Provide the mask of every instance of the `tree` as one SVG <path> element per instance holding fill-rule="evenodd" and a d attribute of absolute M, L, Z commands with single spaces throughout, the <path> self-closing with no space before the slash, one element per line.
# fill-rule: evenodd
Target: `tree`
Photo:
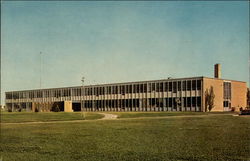
<path fill-rule="evenodd" d="M 215 96 L 213 88 L 213 86 L 211 86 L 210 89 L 206 89 L 205 94 L 205 111 L 206 113 L 208 109 L 209 111 L 210 112 L 214 106 L 214 100 Z"/>

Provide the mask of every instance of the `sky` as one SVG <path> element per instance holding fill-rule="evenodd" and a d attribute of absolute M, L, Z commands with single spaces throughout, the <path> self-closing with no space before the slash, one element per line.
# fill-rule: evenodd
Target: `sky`
<path fill-rule="evenodd" d="M 51 1 L 25 1 L 2 1 L 1 12 L 1 43 L 2 101 L 6 91 L 35 89 L 40 88 L 40 76 L 42 88 L 49 88 L 73 86 L 81 85 L 81 77 L 85 77 L 85 85 L 95 84 L 165 79 L 169 77 L 176 78 L 202 76 L 213 77 L 214 63 L 220 63 L 222 67 L 222 78 L 249 82 L 249 5 L 247 1 L 236 2 L 196 1 L 161 1 L 157 2 L 149 1 L 139 1 L 135 2 L 127 1 L 96 1 L 92 2 L 86 1 Z"/>

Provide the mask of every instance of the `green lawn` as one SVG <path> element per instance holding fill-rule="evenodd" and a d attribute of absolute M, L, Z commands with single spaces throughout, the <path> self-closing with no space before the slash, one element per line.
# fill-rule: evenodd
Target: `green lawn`
<path fill-rule="evenodd" d="M 77 160 L 100 161 L 142 161 L 187 160 L 208 160 L 212 161 L 219 160 L 250 160 L 250 117 L 235 117 L 228 115 L 212 115 L 201 117 L 175 117 L 153 119 L 149 118 L 117 120 L 97 120 L 74 123 L 71 122 L 59 124 L 54 123 L 32 124 L 1 124 L 1 142 L 0 149 L 1 155 L 4 161 L 22 160 L 27 161 L 41 160 L 45 161 L 52 160 L 64 161 Z"/>
<path fill-rule="evenodd" d="M 18 122 L 29 122 L 44 121 L 42 122 L 51 121 L 55 121 L 74 120 L 81 120 L 83 119 L 88 120 L 99 119 L 103 117 L 103 115 L 97 113 L 83 112 L 85 113 L 79 112 L 70 113 L 62 112 L 52 112 L 44 113 L 40 112 L 36 113 L 30 112 L 2 112 L 0 116 L 1 116 L 1 122 L 5 123 Z"/>

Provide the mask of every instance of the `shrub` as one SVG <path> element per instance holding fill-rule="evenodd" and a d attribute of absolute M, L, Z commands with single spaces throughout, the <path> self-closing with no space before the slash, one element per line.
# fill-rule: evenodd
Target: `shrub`
<path fill-rule="evenodd" d="M 35 108 L 35 112 L 39 112 L 38 108 Z"/>
<path fill-rule="evenodd" d="M 55 112 L 60 112 L 60 109 L 58 105 L 53 107 L 52 106 L 52 111 Z"/>
<path fill-rule="evenodd" d="M 8 108 L 8 112 L 12 112 L 12 109 L 10 108 Z"/>
<path fill-rule="evenodd" d="M 235 107 L 232 107 L 231 110 L 233 113 L 235 111 Z"/>

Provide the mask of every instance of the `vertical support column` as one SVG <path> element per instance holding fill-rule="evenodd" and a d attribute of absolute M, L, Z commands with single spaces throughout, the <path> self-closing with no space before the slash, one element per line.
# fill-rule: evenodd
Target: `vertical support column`
<path fill-rule="evenodd" d="M 167 86 L 166 88 L 165 86 L 167 95 L 166 98 L 167 98 L 166 101 L 166 108 L 168 112 L 169 110 L 169 93 L 168 95 L 169 89 L 169 84 L 167 80 L 166 85 Z"/>
<path fill-rule="evenodd" d="M 171 99 L 172 97 L 171 102 L 172 106 L 171 107 L 171 111 L 173 111 L 174 107 L 173 109 L 174 104 L 173 93 L 173 83 L 174 85 L 173 81 L 170 82 L 172 83 L 171 90 Z"/>
<path fill-rule="evenodd" d="M 133 111 L 133 106 L 134 100 L 133 102 L 134 90 L 134 84 L 132 84 L 132 88 L 131 101 L 131 111 Z"/>
<path fill-rule="evenodd" d="M 162 101 L 161 99 L 162 103 L 161 102 L 162 108 L 161 106 L 163 112 L 164 110 L 165 112 L 165 104 L 164 93 L 164 89 L 165 85 L 164 81 L 161 82 L 162 86 L 162 98 L 161 96 Z"/>
<path fill-rule="evenodd" d="M 148 90 L 149 86 L 147 81 L 146 84 L 146 97 L 145 95 L 146 100 L 146 104 L 145 111 L 148 111 L 148 107 L 149 105 L 148 102 L 149 104 L 148 97 Z"/>
<path fill-rule="evenodd" d="M 150 88 L 149 92 L 150 92 L 149 105 L 149 111 L 152 111 L 152 82 L 148 83 L 150 84 Z"/>
<path fill-rule="evenodd" d="M 117 94 L 118 103 L 117 108 L 119 112 L 121 108 L 121 106 L 120 108 L 121 102 L 120 103 L 121 97 L 121 85 L 117 85 L 117 89 L 118 87 L 117 91 L 118 89 Z"/>
<path fill-rule="evenodd" d="M 154 82 L 154 90 L 155 88 L 154 92 L 153 96 L 154 94 L 154 104 L 155 102 L 154 107 L 154 111 L 156 111 L 158 107 L 157 106 L 157 100 L 155 100 L 159 98 L 156 98 L 156 86 L 157 82 Z"/>
<path fill-rule="evenodd" d="M 163 88 L 162 86 L 163 90 L 163 94 L 162 98 L 163 104 L 163 111 L 166 111 L 166 106 L 165 93 L 165 82 L 163 82 Z"/>

